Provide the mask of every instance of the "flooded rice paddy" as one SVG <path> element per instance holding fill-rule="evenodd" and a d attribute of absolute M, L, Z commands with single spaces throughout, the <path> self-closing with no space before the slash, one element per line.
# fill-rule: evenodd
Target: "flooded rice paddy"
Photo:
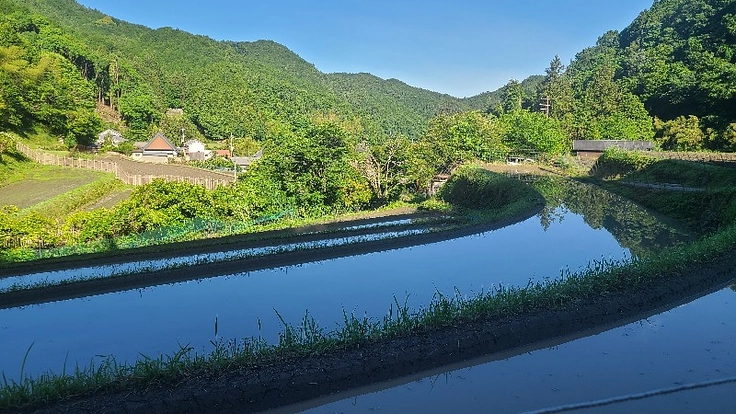
<path fill-rule="evenodd" d="M 548 205 L 540 214 L 517 224 L 487 232 L 436 243 L 279 268 L 222 275 L 199 279 L 196 274 L 185 274 L 188 281 L 81 298 L 0 310 L 0 369 L 9 380 L 49 372 L 62 373 L 112 357 L 118 362 L 173 353 L 186 346 L 207 354 L 215 342 L 260 336 L 273 344 L 283 328 L 280 318 L 297 325 L 307 313 L 328 333 L 343 321 L 343 312 L 380 319 L 396 301 L 415 309 L 426 306 L 437 293 L 471 295 L 502 286 L 516 286 L 559 277 L 562 271 L 582 269 L 594 261 L 640 256 L 688 239 L 689 235 L 630 203 L 587 185 L 546 192 Z M 462 411 L 477 411 L 472 404 L 510 407 L 508 412 L 570 403 L 576 397 L 597 399 L 667 386 L 668 379 L 649 380 L 659 371 L 657 359 L 670 352 L 647 342 L 674 324 L 698 325 L 698 319 L 680 311 L 703 305 L 732 316 L 731 291 L 723 291 L 717 305 L 691 304 L 640 323 L 500 361 L 436 374 L 392 389 L 356 397 L 319 408 L 314 412 L 370 411 L 378 407 L 390 408 L 388 412 L 400 412 L 404 400 L 422 400 L 427 412 L 447 412 L 454 403 Z M 110 268 L 93 268 L 5 278 L 2 287 L 115 273 Z M 226 260 L 234 255 L 269 254 L 253 250 L 183 258 L 179 272 L 190 273 L 185 261 Z M 664 339 L 676 344 L 696 335 L 679 330 Z M 119 265 L 115 269 L 157 266 L 167 267 L 172 261 Z M 716 351 L 733 339 L 719 337 L 713 339 Z M 595 378 L 620 384 L 612 388 L 595 385 Z M 709 376 L 695 375 L 678 381 L 699 381 Z M 457 402 L 460 388 L 468 390 L 463 403 Z M 627 344 L 611 339 L 623 337 L 640 341 Z M 645 380 L 629 381 L 632 369 Z M 709 325 L 703 328 L 713 333 L 725 325 Z M 588 387 L 606 389 L 605 393 L 587 393 Z M 734 375 L 732 367 L 721 364 L 721 369 Z M 448 401 L 442 410 L 436 398 Z M 401 237 L 400 231 L 389 231 L 392 237 Z M 511 390 L 525 387 L 529 394 Z M 671 366 L 683 361 L 674 356 Z"/>
<path fill-rule="evenodd" d="M 573 338 L 562 338 L 559 342 L 537 349 L 516 350 L 514 355 L 497 356 L 491 361 L 482 359 L 467 362 L 464 367 L 446 367 L 435 372 L 418 375 L 399 384 L 384 384 L 339 397 L 308 403 L 315 408 L 291 407 L 279 412 L 302 412 L 312 414 L 349 412 L 354 413 L 389 413 L 420 412 L 424 413 L 473 412 L 511 413 L 528 412 L 641 413 L 731 413 L 736 412 L 736 286 L 731 286 L 677 307 L 603 332 L 585 332 Z M 573 412 L 572 407 L 585 408 Z"/>

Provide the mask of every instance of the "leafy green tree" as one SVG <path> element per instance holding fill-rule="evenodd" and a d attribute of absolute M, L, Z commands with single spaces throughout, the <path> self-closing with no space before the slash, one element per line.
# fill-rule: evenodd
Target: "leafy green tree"
<path fill-rule="evenodd" d="M 139 89 L 131 91 L 122 95 L 119 101 L 120 111 L 128 126 L 135 132 L 140 134 L 146 131 L 150 125 L 155 124 L 161 117 L 162 111 L 158 109 L 153 96 L 148 92 Z"/>
<path fill-rule="evenodd" d="M 447 115 L 439 115 L 431 120 L 423 137 L 416 142 L 413 149 L 416 169 L 421 172 L 423 182 L 432 176 L 439 173 L 444 174 L 450 173 L 456 167 L 466 162 L 474 160 L 489 161 L 505 158 L 508 150 L 502 141 L 492 117 L 477 111 Z"/>
<path fill-rule="evenodd" d="M 358 146 L 358 155 L 356 163 L 356 167 L 366 179 L 378 204 L 384 204 L 397 198 L 405 189 L 409 181 L 409 160 L 410 142 L 405 136 L 396 136 L 371 144 L 365 141 Z"/>
<path fill-rule="evenodd" d="M 95 141 L 97 133 L 102 129 L 102 122 L 99 116 L 93 110 L 80 109 L 82 110 L 70 111 L 67 115 L 67 134 L 66 139 L 74 140 L 77 143 L 84 145 L 90 145 Z"/>
<path fill-rule="evenodd" d="M 512 154 L 526 156 L 547 156 L 551 157 L 565 154 L 569 151 L 570 142 L 560 122 L 554 118 L 548 118 L 543 113 L 520 110 L 501 115 L 497 120 L 501 133 L 503 143 Z"/>
<path fill-rule="evenodd" d="M 6 154 L 14 151 L 15 149 L 16 138 L 13 134 L 6 132 L 0 132 L 0 162 L 2 162 L 2 158 L 3 154 Z"/>
<path fill-rule="evenodd" d="M 367 183 L 355 168 L 355 142 L 341 126 L 334 122 L 313 123 L 302 133 L 278 138 L 268 143 L 265 149 L 263 158 L 256 163 L 246 175 L 246 181 L 251 181 L 250 176 L 258 177 L 260 182 L 270 182 L 279 188 L 275 195 L 298 209 L 297 214 L 311 214 L 317 212 L 327 212 L 351 210 L 360 208 L 370 201 L 371 193 Z"/>
<path fill-rule="evenodd" d="M 505 86 L 502 93 L 502 97 L 500 105 L 496 112 L 499 113 L 507 113 L 517 111 L 522 109 L 526 97 L 522 86 L 516 79 L 511 79 Z"/>
<path fill-rule="evenodd" d="M 574 100 L 572 86 L 569 79 L 565 74 L 565 67 L 557 54 L 550 63 L 550 66 L 545 70 L 546 74 L 539 88 L 538 95 L 539 102 L 550 102 L 549 115 L 556 118 L 561 119 L 573 112 Z"/>
<path fill-rule="evenodd" d="M 665 122 L 657 120 L 656 126 L 657 128 L 658 142 L 662 148 L 667 150 L 688 151 L 696 151 L 704 148 L 706 137 L 701 128 L 700 121 L 697 117 L 692 115 L 687 117 L 679 117 L 673 120 Z"/>

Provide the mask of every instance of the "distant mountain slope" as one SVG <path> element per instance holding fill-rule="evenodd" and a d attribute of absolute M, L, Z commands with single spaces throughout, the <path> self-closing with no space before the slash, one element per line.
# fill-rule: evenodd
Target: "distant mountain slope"
<path fill-rule="evenodd" d="M 472 97 L 464 98 L 463 101 L 468 107 L 478 110 L 489 111 L 493 109 L 502 102 L 504 94 L 506 93 L 507 86 L 504 86 L 494 91 L 488 91 Z M 541 75 L 531 75 L 520 82 L 525 98 L 536 98 L 538 93 L 538 89 L 545 77 Z"/>
<path fill-rule="evenodd" d="M 361 116 L 376 120 L 381 129 L 391 135 L 402 134 L 414 137 L 422 133 L 429 119 L 440 113 L 452 113 L 472 109 L 472 106 L 461 100 L 448 95 L 430 91 L 410 86 L 396 79 L 384 80 L 371 74 L 363 73 L 358 74 L 336 73 L 323 76 L 326 82 L 333 92 L 348 102 Z"/>
<path fill-rule="evenodd" d="M 72 0 L 0 0 L 0 9 L 11 15 L 13 11 L 47 21 L 39 33 L 43 46 L 64 56 L 76 65 L 87 81 L 95 86 L 98 103 L 120 111 L 133 132 L 143 135 L 148 125 L 156 122 L 168 107 L 181 107 L 205 136 L 223 139 L 231 134 L 259 139 L 281 128 L 295 129 L 314 114 L 329 112 L 351 119 L 359 117 L 366 128 L 388 134 L 403 134 L 414 137 L 421 133 L 428 120 L 438 112 L 468 109 L 473 106 L 457 98 L 412 87 L 396 80 L 383 80 L 369 75 L 324 74 L 282 45 L 271 41 L 241 42 L 222 42 L 170 28 L 151 29 L 119 20 L 82 6 Z"/>

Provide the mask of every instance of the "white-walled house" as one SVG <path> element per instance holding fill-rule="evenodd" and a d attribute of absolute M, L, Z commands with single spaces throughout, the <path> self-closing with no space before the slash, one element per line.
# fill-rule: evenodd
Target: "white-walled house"
<path fill-rule="evenodd" d="M 112 146 L 117 147 L 121 143 L 125 142 L 127 140 L 123 136 L 121 132 L 111 129 L 107 129 L 98 135 L 97 139 L 95 143 L 98 147 L 102 147 L 108 139 Z"/>
<path fill-rule="evenodd" d="M 184 150 L 185 156 L 188 160 L 199 161 L 203 161 L 208 159 L 212 157 L 212 151 L 206 149 L 205 144 L 198 140 L 193 139 L 185 142 L 183 146 Z"/>

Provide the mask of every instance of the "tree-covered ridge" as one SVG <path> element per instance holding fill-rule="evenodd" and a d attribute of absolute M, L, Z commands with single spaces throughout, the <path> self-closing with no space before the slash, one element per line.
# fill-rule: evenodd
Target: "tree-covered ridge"
<path fill-rule="evenodd" d="M 501 90 L 471 98 L 489 101 L 492 96 L 495 107 L 490 110 L 496 113 L 516 107 L 531 111 L 546 110 L 544 104 L 548 103 L 549 116 L 559 120 L 570 139 L 637 139 L 656 140 L 661 148 L 675 150 L 736 150 L 736 108 L 733 104 L 736 91 L 736 2 L 730 0 L 657 0 L 650 9 L 643 12 L 622 32 L 610 31 L 602 35 L 594 46 L 584 49 L 566 67 L 557 56 L 551 62 L 536 92 L 530 92 L 513 80 Z"/>
<path fill-rule="evenodd" d="M 618 36 L 622 67 L 620 77 L 631 81 L 634 92 L 641 97 L 652 114 L 664 119 L 673 119 L 679 116 L 693 115 L 701 118 L 711 116 L 733 120 L 736 115 L 733 100 L 736 96 L 736 2 L 729 0 L 657 0 L 649 10 L 643 12 Z"/>
<path fill-rule="evenodd" d="M 346 118 L 360 117 L 366 130 L 392 134 L 399 133 L 414 137 L 418 136 L 429 119 L 440 111 L 464 109 L 459 99 L 415 88 L 393 80 L 385 81 L 358 76 L 346 82 L 341 75 L 326 75 L 283 46 L 271 41 L 241 42 L 221 42 L 170 28 L 152 29 L 127 23 L 79 5 L 74 0 L 0 0 L 7 20 L 22 16 L 43 27 L 37 34 L 46 40 L 39 47 L 58 54 L 75 64 L 86 80 L 94 86 L 97 104 L 120 112 L 131 134 L 141 139 L 150 133 L 151 125 L 156 125 L 167 108 L 181 108 L 203 136 L 219 140 L 232 135 L 262 140 L 284 129 L 301 129 L 316 114 L 334 113 Z M 197 135 L 193 130 L 188 135 Z"/>
<path fill-rule="evenodd" d="M 417 137 L 424 132 L 428 120 L 442 113 L 453 113 L 474 108 L 463 101 L 448 95 L 410 86 L 396 79 L 385 80 L 367 73 L 354 74 L 340 73 L 333 73 L 324 76 L 325 81 L 332 91 L 349 103 L 361 117 L 368 119 L 375 119 L 380 130 L 389 135 L 401 135 L 411 137 Z"/>
<path fill-rule="evenodd" d="M 591 101 L 603 107 L 608 106 L 612 96 L 619 96 L 619 108 L 630 108 L 622 114 L 641 114 L 634 116 L 643 120 L 643 113 L 638 101 L 654 120 L 654 137 L 663 148 L 678 150 L 736 150 L 736 111 L 733 104 L 736 92 L 736 2 L 729 0 L 657 0 L 650 9 L 643 12 L 621 33 L 613 31 L 602 36 L 596 45 L 579 53 L 566 72 L 574 94 L 580 95 L 580 85 L 588 83 L 584 90 L 605 92 Z M 632 124 L 615 120 L 607 126 L 630 129 Z M 568 101 L 561 99 L 562 107 Z M 642 133 L 642 127 L 636 127 Z"/>

